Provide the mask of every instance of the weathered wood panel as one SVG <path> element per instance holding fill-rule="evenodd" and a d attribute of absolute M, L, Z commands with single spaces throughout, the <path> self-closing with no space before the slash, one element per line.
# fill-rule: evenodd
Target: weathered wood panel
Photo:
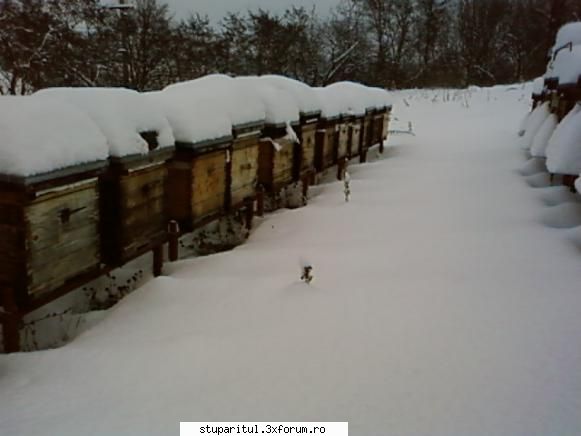
<path fill-rule="evenodd" d="M 175 220 L 179 222 L 181 226 L 187 227 L 191 221 L 193 195 L 192 191 L 193 187 L 192 160 L 190 159 L 187 161 L 174 161 L 169 164 L 168 187 L 167 194 L 169 219 Z"/>
<path fill-rule="evenodd" d="M 382 127 L 383 127 L 382 137 L 383 141 L 388 139 L 389 131 L 390 113 L 389 111 L 384 114 Z"/>
<path fill-rule="evenodd" d="M 99 226 L 99 195 L 97 181 L 70 189 L 60 190 L 48 193 L 32 202 L 25 210 L 26 231 L 25 235 L 27 250 L 26 272 L 28 281 L 27 292 L 30 297 L 56 289 L 68 280 L 89 270 L 98 268 L 100 261 Z"/>
<path fill-rule="evenodd" d="M 372 136 L 372 145 L 376 145 L 380 143 L 383 139 L 383 114 L 376 114 L 373 119 Z"/>
<path fill-rule="evenodd" d="M 372 141 L 373 141 L 372 129 L 373 125 L 373 115 L 366 115 L 364 119 L 363 126 L 361 150 L 368 149 L 373 145 Z"/>
<path fill-rule="evenodd" d="M 352 157 L 359 155 L 362 139 L 362 119 L 357 119 L 352 122 L 350 126 L 349 139 L 349 156 Z"/>
<path fill-rule="evenodd" d="M 258 138 L 254 137 L 234 145 L 231 158 L 231 205 L 236 206 L 242 204 L 244 200 L 255 196 L 258 177 L 258 169 L 259 147 Z"/>
<path fill-rule="evenodd" d="M 165 190 L 167 178 L 167 167 L 164 162 L 156 165 L 122 175 L 119 179 L 120 237 L 121 260 L 127 260 L 138 254 L 140 250 L 162 238 L 166 231 L 167 215 Z"/>
<path fill-rule="evenodd" d="M 278 147 L 278 150 L 269 138 L 260 140 L 259 163 L 259 183 L 263 185 L 267 191 L 274 191 L 279 189 L 292 183 L 293 179 L 294 148 L 294 143 L 286 139 L 280 138 L 274 139 Z"/>
<path fill-rule="evenodd" d="M 350 121 L 343 121 L 338 125 L 337 140 L 337 149 L 336 156 L 337 160 L 339 159 L 343 159 L 348 156 L 349 138 Z"/>
<path fill-rule="evenodd" d="M 303 125 L 301 128 L 301 173 L 303 174 L 309 172 L 313 170 L 315 166 L 315 152 L 316 130 L 316 123 L 310 123 L 312 124 Z"/>
<path fill-rule="evenodd" d="M 317 130 L 316 137 L 316 141 L 317 155 L 316 159 L 317 163 L 317 170 L 320 171 L 324 170 L 332 166 L 336 163 L 336 147 L 337 133 L 335 124 L 330 124 Z"/>
<path fill-rule="evenodd" d="M 226 150 L 219 150 L 207 154 L 196 157 L 192 162 L 193 183 L 192 188 L 191 216 L 194 222 L 198 221 L 210 215 L 221 213 L 224 209 L 226 190 Z"/>

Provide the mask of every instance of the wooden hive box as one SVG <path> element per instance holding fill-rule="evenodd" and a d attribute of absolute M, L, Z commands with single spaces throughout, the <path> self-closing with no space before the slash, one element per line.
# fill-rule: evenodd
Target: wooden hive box
<path fill-rule="evenodd" d="M 368 149 L 372 147 L 373 143 L 374 120 L 375 118 L 375 109 L 368 109 L 363 119 L 362 125 L 361 140 L 359 153 L 361 162 L 365 162 L 367 154 Z"/>
<path fill-rule="evenodd" d="M 354 157 L 359 156 L 363 138 L 363 130 L 364 116 L 358 116 L 354 117 L 350 125 L 349 131 L 348 152 L 350 158 Z"/>
<path fill-rule="evenodd" d="M 556 101 L 554 105 L 554 111 L 558 117 L 559 121 L 561 121 L 581 99 L 581 77 L 580 75 L 577 84 L 558 85 L 556 92 Z"/>
<path fill-rule="evenodd" d="M 349 153 L 349 137 L 351 125 L 353 120 L 353 116 L 342 116 L 339 121 L 337 130 L 336 151 L 336 161 L 343 160 L 348 157 Z"/>
<path fill-rule="evenodd" d="M 333 166 L 337 162 L 336 157 L 336 148 L 339 119 L 337 118 L 333 118 L 331 119 L 321 119 L 317 127 L 316 138 L 315 163 L 317 172 L 321 172 Z"/>
<path fill-rule="evenodd" d="M 145 155 L 132 155 L 121 158 L 111 158 L 108 170 L 101 179 L 102 242 L 104 257 L 108 265 L 117 267 L 163 244 L 167 238 L 168 210 L 166 190 L 168 178 L 168 160 L 172 158 L 174 151 L 173 146 L 152 151 Z"/>
<path fill-rule="evenodd" d="M 196 143 L 176 143 L 176 156 L 170 165 L 169 184 L 169 202 L 170 218 L 179 222 L 183 231 L 190 231 L 214 220 L 225 213 L 228 187 L 227 161 L 232 143 L 232 136 Z"/>
<path fill-rule="evenodd" d="M 259 184 L 269 193 L 277 193 L 283 188 L 291 184 L 294 180 L 293 173 L 296 151 L 295 143 L 290 139 L 286 138 L 286 126 L 279 125 L 275 126 L 266 126 L 263 132 L 263 136 L 260 141 L 258 177 Z"/>
<path fill-rule="evenodd" d="M 372 126 L 372 130 L 371 147 L 381 143 L 383 138 L 384 122 L 384 110 L 378 110 L 374 113 Z"/>
<path fill-rule="evenodd" d="M 386 141 L 388 139 L 389 131 L 389 125 L 391 114 L 391 106 L 387 106 L 389 107 L 386 107 L 383 113 L 382 130 L 382 141 Z"/>
<path fill-rule="evenodd" d="M 102 162 L 77 166 L 32 177 L 0 177 L 0 272 L 0 287 L 11 290 L 13 299 L 23 311 L 43 300 L 49 301 L 65 291 L 66 287 L 74 282 L 81 284 L 97 276 L 101 268 L 99 228 L 100 224 L 98 177 L 107 163 Z"/>
<path fill-rule="evenodd" d="M 228 179 L 227 184 L 228 188 L 227 193 L 227 208 L 230 210 L 240 209 L 250 202 L 255 200 L 258 181 L 258 167 L 260 144 L 260 139 L 263 123 L 251 123 L 244 126 L 236 126 L 233 128 L 234 136 L 230 150 L 230 159 L 228 159 L 227 176 Z"/>
<path fill-rule="evenodd" d="M 308 114 L 301 114 L 300 124 L 298 134 L 300 140 L 298 157 L 296 156 L 294 175 L 295 180 L 301 180 L 306 177 L 311 176 L 315 171 L 315 151 L 317 128 L 320 112 Z"/>

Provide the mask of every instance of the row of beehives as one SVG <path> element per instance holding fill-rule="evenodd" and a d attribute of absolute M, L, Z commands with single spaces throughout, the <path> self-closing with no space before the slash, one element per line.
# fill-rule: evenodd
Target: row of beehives
<path fill-rule="evenodd" d="M 385 91 L 345 82 L 322 88 L 311 88 L 299 82 L 278 76 L 233 79 L 226 76 L 210 76 L 193 81 L 174 85 L 158 92 L 142 94 L 123 89 L 48 89 L 27 97 L 0 97 L 0 230 L 0 283 L 3 298 L 5 343 L 23 314 L 152 249 L 158 274 L 163 260 L 162 244 L 168 240 L 168 225 L 177 223 L 183 232 L 191 231 L 221 216 L 243 210 L 250 221 L 254 212 L 258 191 L 273 196 L 288 185 L 302 182 L 306 188 L 314 175 L 357 155 L 364 161 L 368 148 L 386 139 L 390 108 Z"/>
<path fill-rule="evenodd" d="M 522 145 L 538 163 L 543 161 L 553 180 L 564 184 L 574 191 L 576 181 L 581 173 L 581 22 L 568 23 L 560 29 L 556 37 L 555 44 L 550 53 L 549 63 L 545 74 L 533 82 L 533 109 L 524 119 L 519 131 Z"/>

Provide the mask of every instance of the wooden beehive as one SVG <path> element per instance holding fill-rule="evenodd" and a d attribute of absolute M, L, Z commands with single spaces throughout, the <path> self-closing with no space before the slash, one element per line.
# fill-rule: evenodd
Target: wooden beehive
<path fill-rule="evenodd" d="M 332 119 L 321 119 L 317 128 L 316 138 L 315 163 L 317 172 L 323 171 L 331 167 L 337 162 L 336 157 L 336 150 L 338 127 L 338 118 L 334 118 Z"/>
<path fill-rule="evenodd" d="M 553 111 L 558 117 L 559 121 L 561 121 L 581 99 L 581 76 L 580 76 L 577 84 L 558 85 L 556 90 L 553 94 L 555 101 L 551 106 Z"/>
<path fill-rule="evenodd" d="M 383 139 L 384 121 L 384 110 L 379 110 L 374 113 L 372 125 L 372 130 L 371 147 L 381 143 Z"/>
<path fill-rule="evenodd" d="M 354 117 L 350 125 L 349 132 L 349 139 L 348 143 L 349 157 L 352 158 L 359 155 L 363 138 L 363 129 L 364 117 Z"/>
<path fill-rule="evenodd" d="M 231 150 L 231 157 L 229 161 L 228 178 L 228 208 L 233 210 L 238 209 L 244 206 L 250 201 L 255 199 L 258 180 L 259 143 L 261 132 L 262 124 L 255 124 L 242 127 L 235 127 Z"/>
<path fill-rule="evenodd" d="M 320 113 L 309 114 L 301 115 L 300 127 L 298 133 L 300 141 L 299 148 L 299 154 L 295 161 L 295 165 L 294 176 L 295 180 L 302 179 L 313 174 L 315 170 L 315 150 L 317 126 Z"/>
<path fill-rule="evenodd" d="M 70 283 L 83 277 L 93 277 L 101 268 L 99 231 L 100 227 L 98 177 L 106 163 L 92 163 L 28 178 L 2 177 L 0 183 L 0 288 L 11 289 L 15 300 L 21 308 L 31 305 L 40 298 L 46 299 L 48 295 L 59 292 Z"/>
<path fill-rule="evenodd" d="M 263 132 L 263 137 L 260 141 L 259 156 L 258 180 L 260 185 L 269 193 L 277 193 L 283 188 L 291 184 L 294 180 L 293 173 L 296 149 L 295 144 L 292 140 L 286 137 L 286 126 L 266 126 Z"/>
<path fill-rule="evenodd" d="M 387 106 L 389 107 L 386 107 L 383 113 L 382 130 L 382 141 L 386 141 L 388 139 L 389 131 L 389 125 L 391 113 L 391 107 Z"/>
<path fill-rule="evenodd" d="M 166 194 L 168 174 L 167 161 L 174 155 L 174 148 L 170 147 L 150 152 L 146 155 L 133 155 L 120 158 L 112 158 L 107 172 L 101 177 L 102 244 L 105 262 L 111 266 L 119 266 L 162 244 L 166 240 L 168 217 L 167 211 L 168 207 Z"/>
<path fill-rule="evenodd" d="M 343 116 L 339 121 L 337 129 L 337 133 L 336 148 L 335 157 L 336 161 L 343 160 L 348 157 L 349 151 L 349 137 L 351 124 L 354 118 L 350 116 Z"/>
<path fill-rule="evenodd" d="M 375 110 L 368 109 L 363 119 L 362 124 L 361 140 L 360 145 L 359 153 L 361 162 L 365 162 L 367 154 L 368 149 L 373 145 L 373 136 L 374 124 Z"/>
<path fill-rule="evenodd" d="M 176 154 L 169 167 L 168 195 L 169 199 L 169 214 L 170 218 L 179 222 L 183 231 L 190 231 L 221 216 L 225 212 L 227 200 L 227 161 L 232 140 L 231 136 L 198 143 L 176 143 Z"/>

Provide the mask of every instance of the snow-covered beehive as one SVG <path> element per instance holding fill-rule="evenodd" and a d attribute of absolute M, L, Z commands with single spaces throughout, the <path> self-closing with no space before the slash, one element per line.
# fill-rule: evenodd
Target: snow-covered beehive
<path fill-rule="evenodd" d="M 109 266 L 117 266 L 160 246 L 166 239 L 167 221 L 167 201 L 166 188 L 168 168 L 167 161 L 173 157 L 175 140 L 169 123 L 164 114 L 143 95 L 131 90 L 120 88 L 53 88 L 40 91 L 36 94 L 38 98 L 60 99 L 76 107 L 92 119 L 107 139 L 110 164 L 100 180 L 102 221 L 103 225 L 102 240 L 103 258 Z"/>
<path fill-rule="evenodd" d="M 190 230 L 215 219 L 228 211 L 242 206 L 255 196 L 257 172 L 258 140 L 266 115 L 264 106 L 254 98 L 250 91 L 237 85 L 233 78 L 223 75 L 210 75 L 197 79 L 172 85 L 159 92 L 151 93 L 150 97 L 162 106 L 174 130 L 177 150 L 176 157 L 170 171 L 170 215 L 182 225 L 183 230 Z"/>
<path fill-rule="evenodd" d="M 560 120 L 570 111 L 573 106 L 581 97 L 581 21 L 564 25 L 557 34 L 555 44 L 551 51 L 551 57 L 544 78 L 544 87 L 548 92 L 546 96 L 551 102 L 552 109 L 557 115 Z"/>
<path fill-rule="evenodd" d="M 387 140 L 390 117 L 392 108 L 389 95 L 387 91 L 380 88 L 369 88 L 370 96 L 370 104 L 372 101 L 376 109 L 372 131 L 373 131 L 371 146 L 379 144 L 381 150 L 383 150 L 384 141 Z"/>
<path fill-rule="evenodd" d="M 17 307 L 15 316 L 19 316 L 36 307 L 40 301 L 49 301 L 71 289 L 72 283 L 82 283 L 82 278 L 94 277 L 101 269 L 99 229 L 100 223 L 98 177 L 107 165 L 107 140 L 92 120 L 74 107 L 58 100 L 30 97 L 0 97 L 0 257 L 0 296 L 5 297 L 5 312 L 7 298 Z M 17 331 L 10 346 L 18 347 Z"/>
<path fill-rule="evenodd" d="M 251 91 L 254 99 L 262 103 L 265 109 L 265 125 L 259 145 L 258 170 L 258 182 L 267 193 L 275 196 L 284 188 L 296 180 L 295 164 L 300 156 L 299 140 L 294 129 L 300 124 L 300 109 L 296 99 L 287 91 L 275 86 L 268 80 L 258 77 L 239 77 L 234 80 L 242 87 Z"/>
<path fill-rule="evenodd" d="M 299 109 L 300 123 L 296 130 L 297 135 L 300 141 L 300 159 L 295 162 L 295 179 L 304 179 L 312 176 L 315 170 L 315 137 L 318 123 L 321 113 L 321 103 L 315 91 L 309 86 L 299 81 L 282 76 L 272 75 L 260 76 L 273 86 L 287 93 L 290 97 L 294 99 Z"/>
<path fill-rule="evenodd" d="M 371 134 L 373 131 L 372 127 L 375 118 L 382 118 L 379 105 L 377 103 L 374 92 L 369 88 L 361 84 L 353 82 L 339 82 L 328 86 L 327 88 L 336 92 L 338 97 L 342 102 L 342 124 L 340 127 L 338 141 L 338 156 L 341 157 L 343 148 L 347 148 L 347 154 L 351 157 L 360 155 L 361 151 L 367 149 L 373 144 Z M 362 147 L 364 137 L 365 126 L 367 126 L 367 132 L 370 144 L 366 147 Z M 367 114 L 367 124 L 365 122 Z"/>
<path fill-rule="evenodd" d="M 338 92 L 328 87 L 314 88 L 321 103 L 321 116 L 316 135 L 315 164 L 318 172 L 322 172 L 337 163 L 337 148 L 339 128 L 341 121 L 341 116 L 345 109 L 344 101 Z"/>
<path fill-rule="evenodd" d="M 581 172 L 581 104 L 576 104 L 562 120 L 554 131 L 546 147 L 547 167 L 550 173 L 563 176 L 563 183 L 573 189 L 573 185 L 575 180 Z"/>

